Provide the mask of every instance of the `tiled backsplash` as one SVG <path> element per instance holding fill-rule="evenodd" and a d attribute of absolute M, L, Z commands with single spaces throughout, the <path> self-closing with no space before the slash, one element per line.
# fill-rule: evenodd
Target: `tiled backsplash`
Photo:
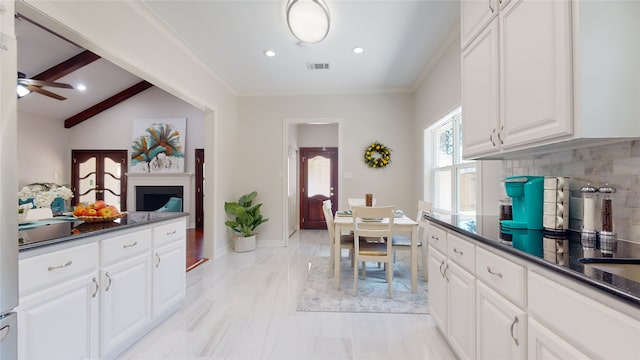
<path fill-rule="evenodd" d="M 520 175 L 555 176 L 570 177 L 570 229 L 580 229 L 582 224 L 582 203 L 580 189 L 588 183 L 596 187 L 604 186 L 607 182 L 617 190 L 613 198 L 613 211 L 614 231 L 617 232 L 618 238 L 640 243 L 640 139 L 612 144 L 557 152 L 510 160 L 504 160 L 503 164 L 505 176 Z"/>

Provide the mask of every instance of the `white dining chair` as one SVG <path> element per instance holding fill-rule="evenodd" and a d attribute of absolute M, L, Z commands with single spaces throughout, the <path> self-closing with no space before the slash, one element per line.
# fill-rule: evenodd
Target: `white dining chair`
<path fill-rule="evenodd" d="M 341 258 L 335 259 L 335 231 L 331 200 L 325 200 L 323 203 L 323 213 L 324 215 L 329 237 L 330 251 L 328 271 L 328 277 L 333 276 L 334 266 L 334 261 L 340 261 Z M 350 234 L 340 234 L 340 245 L 341 249 L 349 249 L 349 255 L 353 267 L 354 236 Z"/>
<path fill-rule="evenodd" d="M 418 211 L 415 220 L 418 224 L 418 242 L 417 244 L 420 254 L 424 281 L 428 281 L 428 268 L 427 264 L 428 258 L 428 245 L 425 238 L 427 231 L 428 221 L 424 217 L 424 213 L 429 214 L 432 210 L 432 203 L 421 200 L 418 203 Z M 395 260 L 395 253 L 397 250 L 404 251 L 411 251 L 411 243 L 412 239 L 410 234 L 394 234 L 392 238 L 392 245 L 394 252 L 394 262 Z"/>
<path fill-rule="evenodd" d="M 392 239 L 394 220 L 394 206 L 376 207 L 365 207 L 355 206 L 352 210 L 352 216 L 354 224 L 354 250 L 353 254 L 354 268 L 354 278 L 353 295 L 357 297 L 358 287 L 358 264 L 362 263 L 362 269 L 363 279 L 366 279 L 366 261 L 384 263 L 389 293 L 389 297 L 393 299 L 393 255 L 392 242 L 387 239 Z"/>

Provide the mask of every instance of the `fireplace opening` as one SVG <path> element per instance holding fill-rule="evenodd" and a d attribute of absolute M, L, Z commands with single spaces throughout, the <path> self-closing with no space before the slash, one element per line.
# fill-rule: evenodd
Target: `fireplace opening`
<path fill-rule="evenodd" d="M 171 197 L 183 198 L 183 186 L 135 186 L 136 207 L 136 211 L 154 211 L 160 208 L 168 202 Z"/>

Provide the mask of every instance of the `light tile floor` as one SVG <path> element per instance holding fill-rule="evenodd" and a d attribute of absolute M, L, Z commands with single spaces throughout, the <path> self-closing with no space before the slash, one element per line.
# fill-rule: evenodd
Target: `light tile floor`
<path fill-rule="evenodd" d="M 206 263 L 187 273 L 187 297 L 183 307 L 122 355 L 121 359 L 456 359 L 429 315 L 369 314 L 317 312 L 296 312 L 296 305 L 304 282 L 309 260 L 317 253 L 329 255 L 326 230 L 302 230 L 292 236 L 286 248 L 260 248 L 250 253 L 231 253 Z"/>

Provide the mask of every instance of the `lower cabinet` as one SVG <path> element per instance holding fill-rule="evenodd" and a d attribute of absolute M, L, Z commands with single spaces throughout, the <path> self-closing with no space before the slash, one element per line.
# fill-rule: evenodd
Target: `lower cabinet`
<path fill-rule="evenodd" d="M 185 278 L 184 273 L 186 266 L 186 250 L 184 241 L 178 241 L 164 246 L 154 251 L 153 280 L 153 294 L 152 315 L 154 319 L 171 312 L 181 305 L 185 295 Z"/>
<path fill-rule="evenodd" d="M 86 359 L 98 357 L 98 328 L 99 292 L 97 279 L 98 274 L 94 271 L 55 285 L 21 298 L 18 309 L 18 354 L 20 359 Z"/>
<path fill-rule="evenodd" d="M 185 296 L 186 263 L 186 220 L 179 220 L 98 240 L 89 244 L 64 249 L 22 259 L 19 263 L 20 305 L 16 308 L 18 316 L 19 359 L 110 359 L 115 358 L 181 306 Z M 157 234 L 156 227 L 163 231 Z"/>
<path fill-rule="evenodd" d="M 477 337 L 477 359 L 523 359 L 527 358 L 526 347 L 527 342 L 526 335 L 527 314 L 479 280 L 477 286 L 477 297 L 476 301 L 477 307 L 476 333 Z"/>
<path fill-rule="evenodd" d="M 445 277 L 448 282 L 447 295 L 448 293 L 448 334 L 447 336 L 449 343 L 461 359 L 475 359 L 475 348 L 476 344 L 475 331 L 475 300 L 476 284 L 475 277 L 470 273 L 459 266 L 453 261 L 449 261 L 445 273 Z"/>
<path fill-rule="evenodd" d="M 555 333 L 545 327 L 530 316 L 528 328 L 528 357 L 531 359 L 546 359 L 569 360 L 587 359 L 591 358 L 578 350 Z"/>
<path fill-rule="evenodd" d="M 138 339 L 139 335 L 151 321 L 151 258 L 148 251 L 134 257 L 101 269 L 101 281 L 102 285 L 100 313 L 101 333 L 101 357 L 111 357 L 112 353 L 118 353 Z"/>
<path fill-rule="evenodd" d="M 438 326 L 446 335 L 447 323 L 447 310 L 448 306 L 447 297 L 447 284 L 443 270 L 447 264 L 446 263 L 446 256 L 431 246 L 429 246 L 428 258 L 429 288 L 429 298 L 430 314 Z"/>

